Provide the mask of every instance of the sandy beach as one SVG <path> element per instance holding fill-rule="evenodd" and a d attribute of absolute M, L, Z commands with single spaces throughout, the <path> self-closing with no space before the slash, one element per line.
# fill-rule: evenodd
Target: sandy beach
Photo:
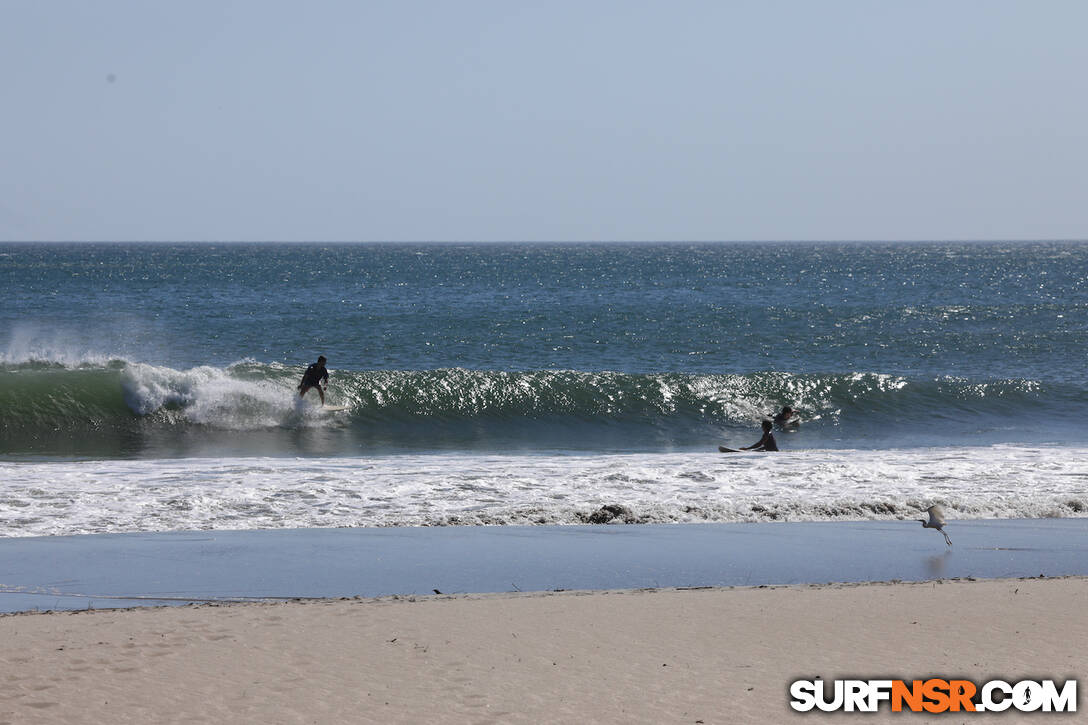
<path fill-rule="evenodd" d="M 1076 677 L 1088 668 L 1088 578 L 1065 578 L 740 588 L 711 588 L 378 598 L 19 614 L 0 617 L 1 723 L 257 722 L 270 723 L 390 722 L 772 722 L 795 716 L 788 706 L 788 684 L 797 678 L 960 677 L 973 680 Z M 836 714 L 832 719 L 878 721 L 925 720 L 925 716 L 889 713 L 872 716 Z M 971 722 L 995 716 L 975 714 Z"/>

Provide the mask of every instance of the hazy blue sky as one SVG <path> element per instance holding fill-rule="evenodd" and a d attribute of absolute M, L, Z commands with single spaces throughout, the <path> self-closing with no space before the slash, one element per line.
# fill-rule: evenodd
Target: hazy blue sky
<path fill-rule="evenodd" d="M 0 1 L 0 240 L 695 240 L 1088 238 L 1088 2 L 887 2 L 479 1 L 419 2 Z"/>

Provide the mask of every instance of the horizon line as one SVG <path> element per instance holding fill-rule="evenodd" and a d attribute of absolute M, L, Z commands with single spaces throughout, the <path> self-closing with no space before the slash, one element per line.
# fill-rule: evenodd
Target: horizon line
<path fill-rule="evenodd" d="M 531 244 L 868 244 L 900 244 L 969 243 L 989 244 L 996 243 L 1088 243 L 1088 237 L 1040 238 L 1012 238 L 954 238 L 864 239 L 860 238 L 842 239 L 829 238 L 817 239 L 684 239 L 634 240 L 615 239 L 551 240 L 373 240 L 273 240 L 237 239 L 129 239 L 112 240 L 106 239 L 0 240 L 0 244 Z"/>

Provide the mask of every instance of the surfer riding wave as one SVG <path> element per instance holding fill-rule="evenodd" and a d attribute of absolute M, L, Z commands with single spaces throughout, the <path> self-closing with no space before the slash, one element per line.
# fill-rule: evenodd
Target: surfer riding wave
<path fill-rule="evenodd" d="M 325 366 L 326 359 L 323 355 L 318 357 L 317 362 L 309 365 L 304 373 L 298 388 L 300 392 L 300 398 L 304 396 L 311 388 L 317 388 L 323 407 L 325 403 L 325 390 L 327 390 L 328 380 L 328 372 Z"/>

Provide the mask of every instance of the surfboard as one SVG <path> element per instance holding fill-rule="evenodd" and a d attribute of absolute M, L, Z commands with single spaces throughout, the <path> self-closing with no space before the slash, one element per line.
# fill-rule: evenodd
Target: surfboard
<path fill-rule="evenodd" d="M 719 452 L 725 453 L 728 452 L 744 452 L 739 450 L 735 449 L 728 448 L 723 446 L 719 446 L 718 448 Z"/>
<path fill-rule="evenodd" d="M 299 412 L 306 411 L 312 411 L 318 413 L 331 412 L 341 412 L 349 410 L 349 406 L 343 405 L 321 405 L 319 402 L 306 400 L 302 398 L 295 398 L 295 410 Z"/>

